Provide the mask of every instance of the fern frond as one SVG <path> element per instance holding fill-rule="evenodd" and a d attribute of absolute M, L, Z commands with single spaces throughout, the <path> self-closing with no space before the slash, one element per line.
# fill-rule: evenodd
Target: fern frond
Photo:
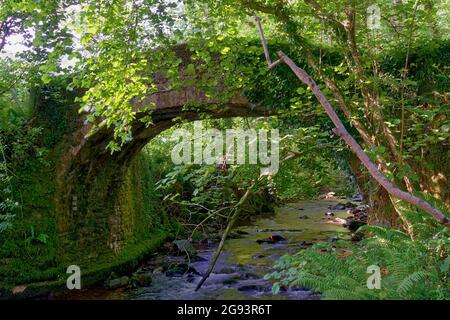
<path fill-rule="evenodd" d="M 407 296 L 413 289 L 416 284 L 423 281 L 430 275 L 429 272 L 425 271 L 416 271 L 402 280 L 397 289 L 397 293 L 401 296 Z"/>

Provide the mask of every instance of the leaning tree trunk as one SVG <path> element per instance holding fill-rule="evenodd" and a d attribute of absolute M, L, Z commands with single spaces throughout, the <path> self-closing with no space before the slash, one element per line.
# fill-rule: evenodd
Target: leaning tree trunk
<path fill-rule="evenodd" d="M 364 104 L 362 110 L 367 119 L 374 119 L 367 124 L 362 123 L 357 117 L 353 117 L 351 113 L 351 108 L 335 81 L 328 75 L 321 70 L 321 63 L 310 50 L 306 44 L 307 40 L 296 30 L 293 35 L 296 43 L 310 66 L 330 91 L 347 120 L 358 132 L 363 141 L 364 145 L 369 148 L 373 148 L 380 145 L 388 144 L 387 159 L 385 156 L 377 155 L 377 164 L 381 172 L 385 174 L 389 171 L 386 165 L 387 162 L 396 162 L 406 165 L 402 158 L 400 153 L 396 151 L 397 142 L 389 128 L 385 125 L 379 110 L 379 101 L 377 95 L 363 85 L 362 92 L 364 99 Z M 351 12 L 346 12 L 349 14 L 346 23 L 339 21 L 332 15 L 324 13 L 319 4 L 313 0 L 309 1 L 304 0 L 311 8 L 316 17 L 331 26 L 335 27 L 341 31 L 338 40 L 347 49 L 345 53 L 350 66 L 354 67 L 359 82 L 363 84 L 366 81 L 354 35 L 355 30 Z M 369 220 L 373 218 L 380 221 L 391 220 L 403 215 L 395 210 L 396 206 L 392 199 L 383 188 L 379 188 L 378 192 L 372 198 L 373 208 L 376 208 L 376 217 L 369 216 Z M 292 26 L 296 24 L 287 13 L 282 9 L 283 5 L 279 2 L 275 5 L 264 5 L 258 4 L 252 1 L 243 1 L 245 6 L 253 10 L 270 14 L 275 16 L 282 22 L 288 30 L 292 30 Z M 413 192 L 411 182 L 406 175 L 402 180 L 402 184 L 408 192 Z M 409 225 L 409 221 L 402 219 L 405 226 Z M 390 203 L 380 203 L 387 199 Z M 386 212 L 386 218 L 380 215 Z M 389 213 L 394 210 L 393 214 Z M 375 209 L 371 213 L 375 213 Z"/>
<path fill-rule="evenodd" d="M 349 133 L 328 100 L 319 88 L 313 79 L 308 75 L 306 71 L 298 67 L 287 55 L 280 51 L 278 60 L 272 63 L 265 38 L 259 18 L 256 18 L 266 59 L 270 69 L 284 62 L 288 66 L 301 82 L 309 87 L 319 102 L 324 108 L 327 114 L 335 126 L 333 132 L 344 140 L 352 152 L 359 158 L 361 162 L 366 168 L 373 178 L 382 187 L 392 196 L 396 198 L 407 202 L 421 209 L 431 215 L 440 223 L 450 228 L 450 219 L 444 215 L 441 211 L 435 208 L 424 200 L 407 192 L 403 191 L 397 187 L 391 182 L 385 178 L 376 165 L 370 160 L 361 147 Z"/>

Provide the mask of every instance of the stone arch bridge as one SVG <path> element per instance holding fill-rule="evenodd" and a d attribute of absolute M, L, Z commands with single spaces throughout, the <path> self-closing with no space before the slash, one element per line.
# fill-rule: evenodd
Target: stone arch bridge
<path fill-rule="evenodd" d="M 142 229 L 145 211 L 138 216 L 123 206 L 123 196 L 127 175 L 133 162 L 147 143 L 158 134 L 183 120 L 194 121 L 206 114 L 212 118 L 243 117 L 262 117 L 270 115 L 268 111 L 259 105 L 251 102 L 244 96 L 237 94 L 228 101 L 220 103 L 213 101 L 193 86 L 187 86 L 177 90 L 166 90 L 166 80 L 159 78 L 157 92 L 146 97 L 142 103 L 154 102 L 154 106 L 150 112 L 153 125 L 147 126 L 140 119 L 147 116 L 149 112 L 138 112 L 132 126 L 132 141 L 123 146 L 121 150 L 112 154 L 105 148 L 113 136 L 113 130 L 104 128 L 86 138 L 92 125 L 84 123 L 84 116 L 76 114 L 74 130 L 66 134 L 60 144 L 62 151 L 56 166 L 57 178 L 54 199 L 56 211 L 58 250 L 66 262 L 76 264 L 78 259 L 96 259 L 109 254 L 120 252 L 125 244 L 134 238 L 135 230 Z M 184 106 L 192 103 L 196 104 L 195 111 Z M 132 206 L 139 207 L 137 211 L 143 209 L 135 202 Z M 187 57 L 182 51 L 181 56 Z"/>

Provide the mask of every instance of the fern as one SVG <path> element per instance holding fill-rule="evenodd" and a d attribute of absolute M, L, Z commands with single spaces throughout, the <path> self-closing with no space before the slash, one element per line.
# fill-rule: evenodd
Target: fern
<path fill-rule="evenodd" d="M 417 271 L 403 279 L 400 283 L 397 289 L 397 293 L 401 296 L 405 296 L 406 295 L 413 290 L 414 286 L 418 283 L 425 280 L 430 274 L 428 272 L 424 271 Z"/>
<path fill-rule="evenodd" d="M 361 227 L 360 226 L 360 230 L 364 232 L 370 233 L 375 237 L 385 240 L 386 242 L 390 242 L 400 240 L 407 240 L 410 238 L 409 235 L 401 231 L 394 229 L 389 229 L 374 225 L 366 225 Z"/>
<path fill-rule="evenodd" d="M 448 255 L 450 239 L 448 230 L 439 226 L 433 226 L 427 223 L 421 222 L 412 226 L 419 231 L 413 241 L 406 233 L 377 226 L 366 226 L 361 230 L 370 236 L 357 244 L 349 242 L 330 243 L 319 243 L 292 256 L 285 256 L 275 264 L 275 271 L 265 277 L 269 279 L 275 279 L 283 285 L 289 287 L 300 286 L 321 292 L 326 299 L 449 299 L 448 280 L 449 273 L 448 262 Z M 367 289 L 367 267 L 371 265 L 378 265 L 382 271 L 381 289 Z M 344 250 L 352 253 L 348 255 L 340 255 Z"/>
<path fill-rule="evenodd" d="M 366 293 L 356 292 L 355 291 L 351 289 L 346 289 L 338 288 L 336 289 L 330 289 L 324 292 L 324 296 L 325 296 L 327 300 L 370 300 L 370 295 Z"/>

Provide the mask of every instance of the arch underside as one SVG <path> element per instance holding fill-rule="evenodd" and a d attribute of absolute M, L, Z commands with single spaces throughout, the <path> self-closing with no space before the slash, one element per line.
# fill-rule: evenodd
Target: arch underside
<path fill-rule="evenodd" d="M 133 139 L 119 151 L 112 154 L 105 148 L 113 136 L 113 130 L 104 128 L 88 137 L 91 127 L 81 119 L 76 120 L 80 125 L 78 129 L 67 137 L 63 143 L 70 146 L 61 158 L 57 167 L 57 191 L 55 195 L 59 248 L 65 257 L 77 256 L 80 250 L 89 253 L 109 252 L 113 249 L 117 251 L 126 240 L 120 233 L 122 216 L 120 206 L 117 201 L 125 176 L 130 165 L 149 141 L 163 131 L 183 121 L 192 121 L 208 117 L 212 118 L 247 117 L 263 117 L 271 115 L 268 111 L 256 104 L 251 103 L 243 96 L 236 96 L 226 102 L 217 103 L 209 99 L 192 87 L 176 91 L 164 91 L 148 96 L 143 103 L 153 102 L 154 106 L 149 112 L 137 113 L 132 126 Z M 151 115 L 152 124 L 148 125 L 139 119 Z M 73 204 L 75 198 L 78 206 L 74 209 Z"/>

